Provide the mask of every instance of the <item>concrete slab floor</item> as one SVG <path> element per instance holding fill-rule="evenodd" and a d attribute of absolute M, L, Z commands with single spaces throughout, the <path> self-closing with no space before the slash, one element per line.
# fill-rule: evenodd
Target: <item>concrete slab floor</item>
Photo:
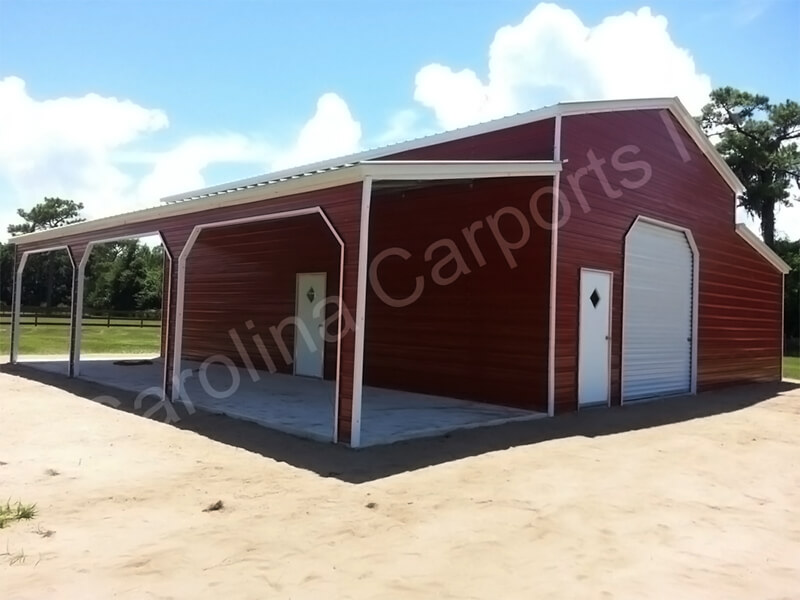
<path fill-rule="evenodd" d="M 253 422 L 296 435 L 323 441 L 332 441 L 335 404 L 335 382 L 229 367 L 216 363 L 204 365 L 191 361 L 183 361 L 184 399 L 203 410 Z M 385 444 L 409 438 L 436 436 L 458 429 L 495 425 L 508 422 L 544 418 L 545 414 L 512 408 L 431 395 L 364 386 L 362 400 L 362 446 Z M 113 363 L 122 359 L 148 358 L 128 355 L 116 357 L 86 356 L 81 359 L 81 378 L 112 387 L 138 393 L 160 387 L 163 375 L 163 364 L 160 358 L 154 358 L 152 364 L 128 366 Z M 54 373 L 67 374 L 67 357 L 20 357 L 20 363 Z"/>

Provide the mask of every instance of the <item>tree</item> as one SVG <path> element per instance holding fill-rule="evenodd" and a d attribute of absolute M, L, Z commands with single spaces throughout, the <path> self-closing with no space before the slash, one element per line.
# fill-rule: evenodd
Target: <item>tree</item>
<path fill-rule="evenodd" d="M 776 105 L 771 103 L 768 97 L 745 92 L 729 87 L 715 89 L 710 96 L 711 102 L 704 107 L 700 119 L 701 125 L 710 137 L 718 137 L 717 149 L 747 189 L 739 202 L 749 213 L 760 217 L 763 240 L 771 247 L 775 247 L 775 208 L 781 205 L 790 205 L 795 199 L 791 197 L 789 189 L 793 180 L 800 185 L 800 151 L 794 140 L 800 138 L 800 104 L 790 99 Z"/>
<path fill-rule="evenodd" d="M 800 338 L 800 240 L 794 241 L 780 239 L 775 242 L 775 250 L 792 269 L 785 279 L 784 285 L 785 289 L 784 306 L 785 311 L 784 322 L 784 338 L 790 345 L 787 350 L 791 352 L 797 352 L 800 348 L 797 343 Z"/>
<path fill-rule="evenodd" d="M 10 306 L 12 302 L 11 293 L 13 265 L 13 247 L 9 244 L 0 243 L 0 307 L 4 306 Z"/>
<path fill-rule="evenodd" d="M 42 304 L 48 307 L 64 303 L 65 296 L 68 300 L 69 292 L 62 285 L 56 286 L 56 280 L 61 281 L 65 272 L 71 269 L 71 265 L 64 251 L 32 256 L 26 267 L 26 274 L 37 282 L 28 292 L 23 300 L 24 304 Z M 17 213 L 25 223 L 8 225 L 8 232 L 11 236 L 54 228 L 83 221 L 80 212 L 85 206 L 81 203 L 55 197 L 46 197 L 29 211 L 18 209 Z M 44 294 L 41 296 L 35 292 L 44 290 Z"/>
<path fill-rule="evenodd" d="M 109 310 L 144 310 L 159 309 L 161 305 L 163 274 L 163 250 L 160 246 L 152 247 L 135 240 L 100 245 L 94 248 L 87 266 L 85 302 L 87 307 L 94 309 Z"/>
<path fill-rule="evenodd" d="M 8 226 L 8 233 L 13 236 L 53 228 L 86 220 L 80 216 L 80 212 L 85 206 L 81 203 L 77 203 L 73 201 L 56 197 L 45 197 L 44 201 L 34 206 L 29 212 L 18 208 L 17 213 L 25 222 L 21 224 L 13 224 Z"/>

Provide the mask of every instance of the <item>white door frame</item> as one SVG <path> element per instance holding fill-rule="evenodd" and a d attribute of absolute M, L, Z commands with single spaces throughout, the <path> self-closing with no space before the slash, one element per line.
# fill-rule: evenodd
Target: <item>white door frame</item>
<path fill-rule="evenodd" d="M 646 223 L 681 232 L 685 235 L 693 255 L 692 293 L 691 352 L 690 394 L 697 394 L 698 336 L 699 275 L 699 251 L 691 230 L 685 227 L 639 214 L 635 219 L 626 233 L 624 242 L 623 290 L 622 335 L 620 357 L 620 404 L 625 404 L 624 383 L 624 364 L 625 324 L 628 281 L 628 256 L 627 249 L 629 236 L 638 223 Z"/>
<path fill-rule="evenodd" d="M 299 321 L 300 297 L 300 280 L 302 275 L 315 275 L 324 277 L 325 281 L 325 289 L 324 296 L 327 297 L 327 272 L 321 271 L 316 271 L 312 272 L 297 272 L 295 275 L 295 310 L 294 312 L 295 322 Z M 295 325 L 295 332 L 293 344 L 293 374 L 297 376 L 297 350 L 298 346 L 297 325 Z M 325 340 L 323 335 L 322 342 L 320 350 L 322 354 L 322 372 L 320 378 L 324 380 L 325 374 Z M 299 375 L 305 377 L 311 377 L 306 375 Z M 324 321 L 324 315 L 322 315 Z"/>
<path fill-rule="evenodd" d="M 582 267 L 580 270 L 579 288 L 579 298 L 581 298 L 578 308 L 578 368 L 580 365 L 581 339 L 581 323 L 580 319 L 582 302 L 582 298 L 583 272 L 591 272 L 605 274 L 609 276 L 608 324 L 607 357 L 608 395 L 606 401 L 606 406 L 610 406 L 612 393 L 611 386 L 612 342 L 613 306 L 614 295 L 613 297 L 614 272 L 609 270 Z M 580 370 L 578 369 L 578 383 L 577 387 L 578 395 L 578 402 L 577 404 L 579 411 L 581 407 L 580 396 Z M 590 405 L 583 407 L 586 408 L 600 406 L 599 402 L 598 404 Z"/>

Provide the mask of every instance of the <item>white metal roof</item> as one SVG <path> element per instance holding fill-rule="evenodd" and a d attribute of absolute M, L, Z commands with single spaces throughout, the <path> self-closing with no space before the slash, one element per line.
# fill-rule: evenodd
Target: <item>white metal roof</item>
<path fill-rule="evenodd" d="M 565 102 L 478 124 L 372 149 L 344 156 L 281 170 L 254 177 L 169 196 L 161 199 L 163 203 L 181 202 L 268 184 L 272 182 L 312 175 L 319 172 L 365 161 L 371 161 L 386 156 L 514 127 L 552 118 L 558 115 L 563 116 L 635 110 L 669 110 L 715 167 L 730 187 L 739 195 L 744 191 L 744 187 L 715 148 L 692 116 L 677 97 L 658 98 Z"/>

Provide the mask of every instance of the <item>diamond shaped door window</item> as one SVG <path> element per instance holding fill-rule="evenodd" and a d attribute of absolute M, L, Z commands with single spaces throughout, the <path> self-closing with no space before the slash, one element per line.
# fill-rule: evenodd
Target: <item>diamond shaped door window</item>
<path fill-rule="evenodd" d="M 598 304 L 601 299 L 598 293 L 597 289 L 595 289 L 592 293 L 589 298 L 592 303 L 594 308 L 596 308 Z"/>
<path fill-rule="evenodd" d="M 309 302 L 313 302 L 316 296 L 313 287 L 310 287 L 306 295 L 307 299 L 308 297 Z"/>

